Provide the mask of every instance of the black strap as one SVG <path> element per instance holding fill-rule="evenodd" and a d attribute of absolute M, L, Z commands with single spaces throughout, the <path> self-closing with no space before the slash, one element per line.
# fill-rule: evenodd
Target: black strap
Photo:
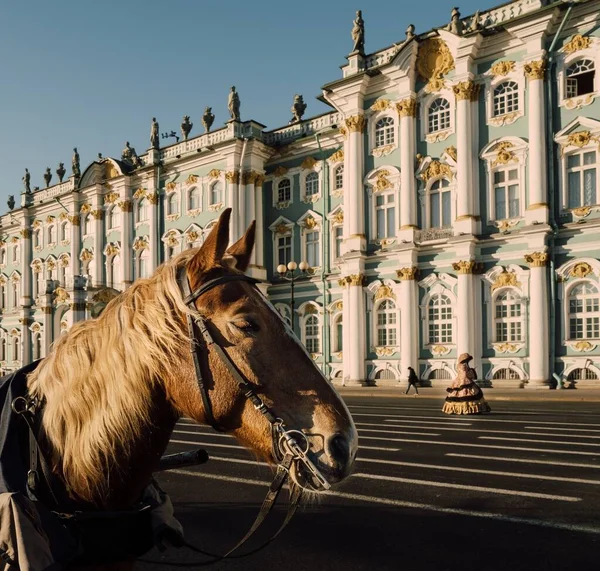
<path fill-rule="evenodd" d="M 180 272 L 180 284 L 182 285 L 186 284 L 184 291 L 184 304 L 189 305 L 192 303 L 199 297 L 206 292 L 219 285 L 233 281 L 244 281 L 255 285 L 261 281 L 242 274 L 227 274 L 208 281 L 200 286 L 199 288 L 192 293 L 189 286 L 185 266 Z"/>

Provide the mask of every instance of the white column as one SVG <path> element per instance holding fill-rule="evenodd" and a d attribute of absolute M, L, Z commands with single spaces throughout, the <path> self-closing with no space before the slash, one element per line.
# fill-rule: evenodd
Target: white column
<path fill-rule="evenodd" d="M 92 263 L 94 264 L 93 285 L 96 287 L 101 287 L 105 285 L 104 266 L 104 257 L 103 252 L 104 242 L 103 211 L 100 202 L 101 198 L 99 194 L 96 194 L 93 198 L 94 204 L 93 209 L 90 213 L 94 220 L 94 234 L 93 238 L 94 248 L 94 257 Z"/>
<path fill-rule="evenodd" d="M 227 183 L 226 200 L 226 207 L 232 208 L 233 210 L 231 218 L 230 239 L 230 244 L 234 243 L 239 237 L 238 220 L 237 216 L 239 187 L 239 171 L 229 171 L 224 175 Z"/>
<path fill-rule="evenodd" d="M 417 284 L 416 280 L 417 272 L 417 267 L 405 267 L 397 271 L 397 276 L 401 279 L 400 290 L 400 351 L 401 357 L 400 370 L 400 381 L 406 381 L 408 377 L 408 367 L 411 366 L 418 373 L 419 369 L 418 364 L 418 344 L 419 336 L 414 332 L 418 332 L 417 299 Z"/>
<path fill-rule="evenodd" d="M 363 178 L 364 146 L 363 133 L 365 125 L 365 119 L 363 115 L 355 115 L 345 119 L 345 128 L 347 135 L 344 147 L 344 171 L 345 175 L 344 196 L 344 241 L 342 245 L 342 253 L 353 251 L 364 251 L 366 247 L 366 241 L 364 221 L 364 195 Z"/>
<path fill-rule="evenodd" d="M 414 173 L 415 149 L 415 129 L 416 101 L 411 98 L 398 102 L 396 106 L 400 117 L 400 140 L 401 154 L 400 158 L 401 172 L 400 205 L 400 231 L 399 238 L 412 240 L 413 230 L 417 227 L 415 178 Z"/>
<path fill-rule="evenodd" d="M 117 203 L 121 211 L 121 244 L 120 255 L 122 270 L 121 274 L 123 280 L 122 285 L 123 289 L 128 288 L 133 282 L 133 273 L 132 250 L 131 246 L 132 242 L 133 212 L 133 205 L 131 200 L 126 198 Z"/>
<path fill-rule="evenodd" d="M 158 193 L 156 191 L 148 193 L 148 199 L 150 204 L 149 225 L 149 245 L 150 259 L 149 257 L 150 266 L 148 270 L 148 275 L 152 275 L 158 266 L 160 241 L 158 234 L 158 219 L 159 215 L 158 202 Z"/>
<path fill-rule="evenodd" d="M 240 230 L 240 237 L 244 233 L 251 222 L 256 219 L 256 212 L 255 197 L 256 189 L 255 184 L 256 178 L 260 173 L 253 171 L 244 174 L 247 174 L 245 198 L 245 216 L 243 226 Z"/>
<path fill-rule="evenodd" d="M 246 228 L 245 224 L 246 220 L 246 193 L 249 191 L 246 185 L 248 184 L 248 172 L 244 172 L 238 188 L 237 220 L 238 228 L 238 233 L 236 239 L 242 236 Z M 233 214 L 235 217 L 236 211 L 235 207 Z"/>
<path fill-rule="evenodd" d="M 32 260 L 32 242 L 29 216 L 24 216 L 22 223 L 20 232 L 21 238 L 21 281 L 20 279 L 21 297 L 20 301 L 21 309 L 21 365 L 30 364 L 32 355 L 31 346 L 31 332 L 29 328 L 32 322 L 30 318 L 31 307 L 33 303 L 32 294 L 32 281 L 33 273 L 30 265 Z"/>
<path fill-rule="evenodd" d="M 43 313 L 42 318 L 42 323 L 44 334 L 44 355 L 48 355 L 50 350 L 50 346 L 54 338 L 53 323 L 53 317 L 52 294 L 46 294 L 45 292 L 40 296 L 41 304 L 41 308 Z"/>
<path fill-rule="evenodd" d="M 459 83 L 453 87 L 457 103 L 456 121 L 457 143 L 457 186 L 456 217 L 454 228 L 456 234 L 462 233 L 471 234 L 476 232 L 473 191 L 473 178 L 475 159 L 477 152 L 474 141 L 472 100 L 476 102 L 480 87 L 469 80 Z"/>
<path fill-rule="evenodd" d="M 73 275 L 73 300 L 71 305 L 70 320 L 69 327 L 78 322 L 85 319 L 86 300 L 85 279 L 82 275 Z"/>
<path fill-rule="evenodd" d="M 341 279 L 340 284 L 347 290 L 344 294 L 343 303 L 343 346 L 344 376 L 346 385 L 366 385 L 365 363 L 366 353 L 366 323 L 365 298 L 363 288 L 366 277 L 362 274 L 354 274 Z"/>
<path fill-rule="evenodd" d="M 256 234 L 254 253 L 255 251 L 255 264 L 262 269 L 264 266 L 264 243 L 263 196 L 263 192 L 264 174 L 258 174 L 256 178 L 255 185 L 256 190 L 255 199 Z"/>
<path fill-rule="evenodd" d="M 460 261 L 453 264 L 453 268 L 458 274 L 458 302 L 454 312 L 457 322 L 457 354 L 468 353 L 473 356 L 475 349 L 475 341 L 476 337 L 475 332 L 474 309 L 474 278 L 473 271 L 480 266 L 472 261 Z"/>
<path fill-rule="evenodd" d="M 550 384 L 549 375 L 549 346 L 548 325 L 549 315 L 548 309 L 547 276 L 546 268 L 548 257 L 547 253 L 536 252 L 524 256 L 530 267 L 530 293 L 528 341 L 529 349 L 529 382 L 526 386 L 530 388 L 548 388 Z"/>
<path fill-rule="evenodd" d="M 81 268 L 82 264 L 79 258 L 81 251 L 82 244 L 81 241 L 81 218 L 78 211 L 79 208 L 77 204 L 74 204 L 71 212 L 68 216 L 71 231 L 70 242 L 71 240 L 70 249 L 71 265 L 70 270 L 72 276 L 81 275 Z"/>
<path fill-rule="evenodd" d="M 547 150 L 546 145 L 545 114 L 544 83 L 545 61 L 531 61 L 523 67 L 528 78 L 528 106 L 527 111 L 529 135 L 528 166 L 528 204 L 525 214 L 526 221 L 529 225 L 535 222 L 544 223 L 548 222 L 549 210 L 547 192 L 546 157 Z"/>

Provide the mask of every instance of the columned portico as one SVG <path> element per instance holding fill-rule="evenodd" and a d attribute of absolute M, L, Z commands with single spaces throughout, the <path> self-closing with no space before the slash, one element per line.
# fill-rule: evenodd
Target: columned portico
<path fill-rule="evenodd" d="M 417 312 L 418 306 L 417 283 L 416 279 L 418 271 L 416 267 L 405 267 L 396 271 L 397 275 L 401 281 L 400 288 L 400 321 L 401 331 L 406 333 L 401 336 L 401 362 L 400 381 L 406 381 L 408 377 L 407 367 L 411 366 L 418 372 L 418 347 L 419 339 L 418 334 L 410 334 L 418 331 L 418 317 Z"/>
<path fill-rule="evenodd" d="M 365 296 L 362 288 L 366 283 L 366 276 L 362 274 L 353 274 L 340 279 L 339 284 L 344 287 L 343 298 L 343 321 L 344 325 L 343 340 L 343 368 L 344 381 L 346 385 L 366 385 L 365 363 L 366 353 L 366 327 Z"/>
<path fill-rule="evenodd" d="M 525 261 L 530 265 L 530 294 L 529 317 L 529 379 L 528 388 L 549 388 L 550 384 L 549 359 L 548 327 L 548 301 L 547 272 L 548 254 L 544 252 L 535 252 L 525 255 Z"/>
<path fill-rule="evenodd" d="M 547 223 L 549 214 L 549 208 L 547 195 L 546 156 L 547 151 L 546 144 L 545 112 L 544 89 L 545 60 L 528 62 L 524 67 L 525 73 L 528 79 L 528 125 L 529 133 L 528 174 L 528 189 L 529 193 L 525 217 L 527 224 L 538 223 Z"/>
<path fill-rule="evenodd" d="M 414 231 L 417 227 L 416 220 L 416 198 L 414 168 L 415 154 L 415 142 L 416 100 L 412 98 L 407 98 L 397 103 L 396 107 L 400 118 L 400 132 L 401 154 L 400 158 L 401 170 L 400 207 L 400 229 L 397 238 L 409 241 L 413 239 Z"/>

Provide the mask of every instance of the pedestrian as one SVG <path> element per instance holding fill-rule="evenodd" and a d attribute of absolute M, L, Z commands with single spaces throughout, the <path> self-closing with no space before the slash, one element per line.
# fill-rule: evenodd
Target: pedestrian
<path fill-rule="evenodd" d="M 409 366 L 408 369 L 409 373 L 408 380 L 408 386 L 406 391 L 405 394 L 408 394 L 410 390 L 411 386 L 414 386 L 416 392 L 415 397 L 419 394 L 417 384 L 419 379 L 415 372 L 413 368 Z"/>
<path fill-rule="evenodd" d="M 475 370 L 469 366 L 469 362 L 474 358 L 467 353 L 462 353 L 458 359 L 458 375 L 449 388 L 446 389 L 448 394 L 442 409 L 446 414 L 478 414 L 492 411 L 485 399 L 482 391 L 475 381 L 477 377 Z"/>

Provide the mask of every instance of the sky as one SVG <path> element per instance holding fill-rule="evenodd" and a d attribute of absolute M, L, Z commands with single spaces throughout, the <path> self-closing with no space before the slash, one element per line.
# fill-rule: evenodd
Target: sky
<path fill-rule="evenodd" d="M 148 149 L 151 118 L 156 116 L 162 132 L 174 130 L 179 134 L 183 115 L 189 115 L 194 125 L 190 137 L 203 132 L 201 119 L 205 106 L 210 105 L 215 116 L 214 130 L 228 121 L 227 96 L 233 84 L 240 95 L 242 120 L 254 119 L 272 129 L 288 124 L 294 94 L 302 94 L 307 105 L 305 118 L 325 112 L 330 108 L 316 100 L 324 84 L 342 77 L 340 68 L 353 46 L 350 33 L 356 9 L 362 9 L 365 26 L 365 49 L 368 54 L 403 40 L 407 26 L 413 23 L 417 33 L 447 24 L 456 0 L 429 0 L 423 3 L 405 0 L 381 0 L 374 2 L 323 0 L 284 1 L 280 0 L 103 0 L 1 0 L 0 5 L 0 212 L 5 212 L 8 195 L 14 194 L 18 205 L 25 166 L 31 173 L 31 186 L 45 187 L 43 176 L 46 167 L 51 167 L 55 184 L 58 180 L 55 170 L 62 161 L 69 176 L 73 146 L 79 147 L 82 170 L 101 153 L 118 159 L 127 140 L 140 155 Z M 462 17 L 501 4 L 500 0 L 461 0 Z M 161 146 L 175 141 L 161 139 Z"/>

